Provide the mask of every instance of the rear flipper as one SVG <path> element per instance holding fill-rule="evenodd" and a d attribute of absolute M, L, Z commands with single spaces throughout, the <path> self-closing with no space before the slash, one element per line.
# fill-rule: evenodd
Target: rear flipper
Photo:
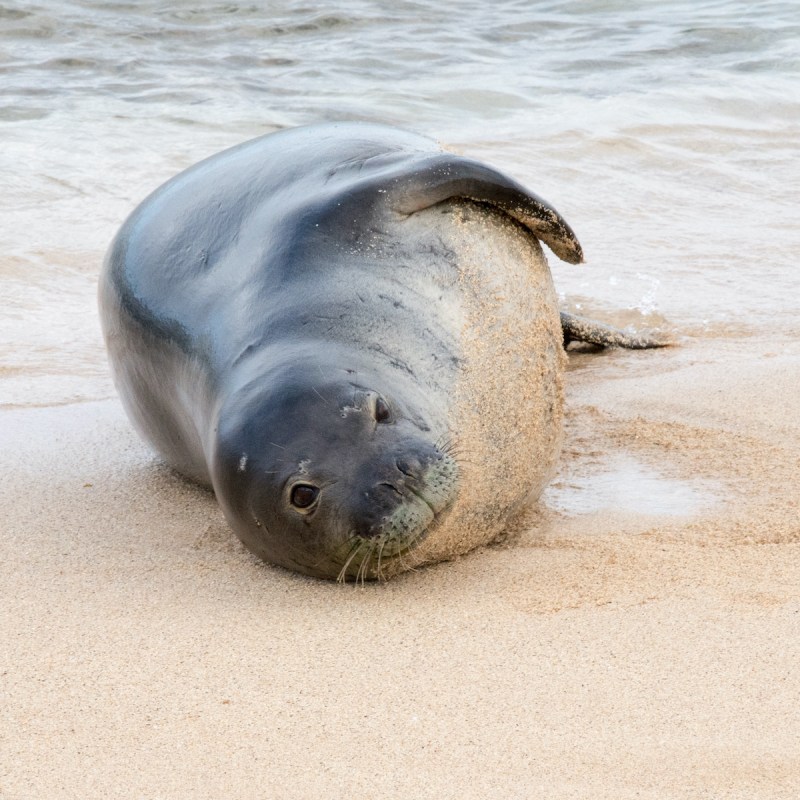
<path fill-rule="evenodd" d="M 564 312 L 560 313 L 565 349 L 572 341 L 592 344 L 602 347 L 620 347 L 630 349 L 648 349 L 669 346 L 670 342 L 659 337 L 642 334 L 629 334 L 621 330 L 608 325 Z"/>

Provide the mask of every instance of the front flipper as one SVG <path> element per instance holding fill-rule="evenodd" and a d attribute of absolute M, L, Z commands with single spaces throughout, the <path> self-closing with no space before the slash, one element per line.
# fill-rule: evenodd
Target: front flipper
<path fill-rule="evenodd" d="M 565 348 L 573 341 L 592 344 L 602 347 L 620 347 L 630 349 L 648 349 L 669 346 L 670 342 L 664 339 L 643 334 L 628 334 L 621 330 L 608 325 L 564 312 L 560 313 Z"/>
<path fill-rule="evenodd" d="M 378 171 L 367 184 L 369 191 L 385 195 L 390 207 L 396 212 L 409 215 L 451 199 L 461 198 L 493 206 L 517 220 L 564 261 L 575 264 L 583 262 L 583 251 L 572 229 L 555 208 L 517 182 L 495 169 L 480 162 L 443 151 L 435 155 L 413 156 Z M 645 349 L 669 346 L 669 341 L 644 334 L 630 334 L 608 325 L 562 312 L 561 319 L 565 348 L 572 341 L 589 343 L 602 347 L 619 347 L 631 349 Z"/>
<path fill-rule="evenodd" d="M 405 163 L 391 177 L 390 202 L 393 209 L 399 213 L 410 214 L 454 198 L 462 198 L 494 206 L 515 219 L 527 228 L 562 260 L 575 264 L 583 261 L 582 249 L 573 231 L 560 214 L 550 204 L 504 174 L 482 163 L 447 152 Z"/>

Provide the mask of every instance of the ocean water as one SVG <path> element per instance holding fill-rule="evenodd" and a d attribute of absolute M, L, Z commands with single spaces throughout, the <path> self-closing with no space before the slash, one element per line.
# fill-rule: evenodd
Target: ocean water
<path fill-rule="evenodd" d="M 95 284 L 105 248 L 126 215 L 157 185 L 193 162 L 240 141 L 284 127 L 330 120 L 371 120 L 407 127 L 505 170 L 555 205 L 575 229 L 588 256 L 586 265 L 570 266 L 549 258 L 563 306 L 624 325 L 662 327 L 692 341 L 755 336 L 777 341 L 797 338 L 800 273 L 800 8 L 794 0 L 693 2 L 681 0 L 441 1 L 436 3 L 352 0 L 340 3 L 278 2 L 1 0 L 0 22 L 0 406 L 59 404 L 112 396 L 95 307 Z"/>

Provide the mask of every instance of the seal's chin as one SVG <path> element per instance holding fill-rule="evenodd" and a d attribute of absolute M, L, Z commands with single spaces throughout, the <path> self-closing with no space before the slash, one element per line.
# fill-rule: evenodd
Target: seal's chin
<path fill-rule="evenodd" d="M 394 510 L 385 516 L 379 528 L 370 535 L 352 535 L 339 547 L 331 561 L 340 565 L 336 578 L 341 582 L 349 580 L 380 580 L 393 560 L 403 560 L 404 556 L 426 539 L 435 528 L 443 513 L 453 502 L 457 493 L 458 481 L 458 468 L 456 462 L 448 455 L 428 468 L 415 488 L 407 487 Z"/>

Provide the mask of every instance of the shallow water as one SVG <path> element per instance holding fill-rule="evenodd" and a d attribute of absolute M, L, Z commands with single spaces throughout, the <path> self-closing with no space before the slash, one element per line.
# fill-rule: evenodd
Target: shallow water
<path fill-rule="evenodd" d="M 601 466 L 575 480 L 558 479 L 546 489 L 543 499 L 548 506 L 569 516 L 575 516 L 607 511 L 653 516 L 689 516 L 711 509 L 717 501 L 715 487 L 705 480 L 685 480 L 668 476 L 628 454 L 620 452 L 605 459 Z"/>
<path fill-rule="evenodd" d="M 0 6 L 0 220 L 0 405 L 60 403 L 112 395 L 95 313 L 94 290 L 103 252 L 121 221 L 140 199 L 173 173 L 222 148 L 273 129 L 326 120 L 357 119 L 387 122 L 414 129 L 504 169 L 555 204 L 577 232 L 587 254 L 587 266 L 571 267 L 550 259 L 564 305 L 623 324 L 660 325 L 689 336 L 798 336 L 797 195 L 800 178 L 800 19 L 795 2 L 498 2 L 357 2 L 322 7 L 300 2 L 31 2 L 12 0 Z"/>

